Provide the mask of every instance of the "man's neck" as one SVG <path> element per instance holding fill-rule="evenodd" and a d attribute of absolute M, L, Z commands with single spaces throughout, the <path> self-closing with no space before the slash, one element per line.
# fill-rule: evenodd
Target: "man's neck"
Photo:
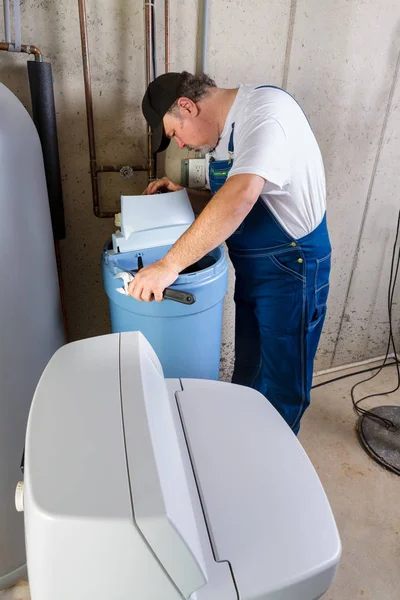
<path fill-rule="evenodd" d="M 217 88 L 209 100 L 211 111 L 212 109 L 213 121 L 217 123 L 218 129 L 218 137 L 220 137 L 224 128 L 225 123 L 230 110 L 237 96 L 238 88 L 232 89 Z"/>

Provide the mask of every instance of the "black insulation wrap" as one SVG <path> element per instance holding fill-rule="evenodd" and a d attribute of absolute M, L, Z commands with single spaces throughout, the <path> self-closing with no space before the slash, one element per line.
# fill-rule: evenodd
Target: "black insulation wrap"
<path fill-rule="evenodd" d="M 30 87 L 33 118 L 41 143 L 43 155 L 53 232 L 55 240 L 65 239 L 65 223 L 58 144 L 56 118 L 51 64 L 46 62 L 27 61 Z"/>

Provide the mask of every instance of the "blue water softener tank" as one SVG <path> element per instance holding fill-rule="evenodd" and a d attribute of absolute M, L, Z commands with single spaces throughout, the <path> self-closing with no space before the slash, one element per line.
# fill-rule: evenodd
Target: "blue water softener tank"
<path fill-rule="evenodd" d="M 57 270 L 42 150 L 38 134 L 31 118 L 19 100 L 0 82 L 0 287 L 0 590 L 14 584 L 25 572 L 24 522 L 21 514 L 16 512 L 14 503 L 15 487 L 21 477 L 20 466 L 24 445 L 27 420 L 32 396 L 44 368 L 52 355 L 64 342 L 64 335 Z"/>
<path fill-rule="evenodd" d="M 180 274 L 167 295 L 177 299 L 164 298 L 163 302 L 140 302 L 118 291 L 124 284 L 118 273 L 131 272 L 155 262 L 163 257 L 174 243 L 188 228 L 195 219 L 186 190 L 146 196 L 121 196 L 121 230 L 114 234 L 104 248 L 102 259 L 104 285 L 109 301 L 112 332 L 141 331 L 159 356 L 166 378 L 181 378 L 218 379 L 219 371 L 222 325 L 223 300 L 226 293 L 228 272 L 226 256 L 222 246 L 218 247 Z"/>

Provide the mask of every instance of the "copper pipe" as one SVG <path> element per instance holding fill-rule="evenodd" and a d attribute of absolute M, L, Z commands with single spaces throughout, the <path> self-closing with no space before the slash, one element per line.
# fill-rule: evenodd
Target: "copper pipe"
<path fill-rule="evenodd" d="M 145 14 L 145 34 L 146 56 L 146 87 L 149 86 L 151 79 L 151 50 L 152 28 L 152 6 L 150 1 L 145 0 L 144 4 Z M 149 181 L 155 180 L 155 168 L 152 151 L 151 142 L 151 137 L 152 133 L 149 125 L 147 128 L 147 137 L 148 165 L 148 177 Z"/>
<path fill-rule="evenodd" d="M 108 172 L 120 172 L 122 168 L 127 165 L 119 165 L 115 166 L 101 166 L 97 167 L 97 173 Z M 136 172 L 147 172 L 148 168 L 146 166 L 142 165 L 135 166 L 131 165 L 128 165 L 130 169 L 131 169 Z"/>
<path fill-rule="evenodd" d="M 170 23 L 169 12 L 170 14 L 169 0 L 164 0 L 165 4 L 165 61 L 165 73 L 169 72 L 170 68 Z"/>
<path fill-rule="evenodd" d="M 99 184 L 98 175 L 100 173 L 108 172 L 112 173 L 121 171 L 122 166 L 98 166 L 96 154 L 94 122 L 93 111 L 93 103 L 91 83 L 87 23 L 86 12 L 86 4 L 85 0 L 78 0 L 80 30 L 82 50 L 82 57 L 84 80 L 86 109 L 89 146 L 91 180 L 93 200 L 93 210 L 96 217 L 105 218 L 111 218 L 115 216 L 115 212 L 105 212 L 100 210 Z M 149 179 L 153 179 L 153 173 L 154 167 L 151 152 L 151 131 L 148 127 L 148 147 L 149 155 L 147 167 L 141 165 L 137 166 L 131 166 L 133 171 L 147 171 Z M 146 24 L 149 24 L 151 35 L 151 5 L 145 6 L 146 12 Z M 148 64 L 148 78 L 150 78 L 150 62 Z M 148 61 L 150 61 L 150 45 L 147 54 L 148 56 Z M 146 29 L 146 39 L 148 36 Z"/>
<path fill-rule="evenodd" d="M 40 50 L 34 45 L 21 45 L 21 52 L 30 55 L 34 55 L 37 62 L 42 62 L 43 56 Z M 0 51 L 13 52 L 13 45 L 6 42 L 0 42 Z"/>
<path fill-rule="evenodd" d="M 89 147 L 90 165 L 90 169 L 93 199 L 93 209 L 96 217 L 114 216 L 114 213 L 102 213 L 100 210 L 97 162 L 96 153 L 94 127 L 93 106 L 90 69 L 88 39 L 86 12 L 86 5 L 85 0 L 78 0 L 79 16 L 82 53 L 82 57 L 84 80 L 86 109 Z"/>
<path fill-rule="evenodd" d="M 152 18 L 151 2 L 145 0 L 144 4 L 145 12 L 145 34 L 146 56 L 146 87 L 148 87 L 150 83 L 151 79 L 151 56 Z"/>

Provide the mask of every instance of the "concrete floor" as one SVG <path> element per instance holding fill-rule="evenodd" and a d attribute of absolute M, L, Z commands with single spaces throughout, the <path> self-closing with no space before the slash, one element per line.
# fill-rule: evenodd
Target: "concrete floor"
<path fill-rule="evenodd" d="M 387 471 L 372 460 L 359 445 L 355 431 L 356 417 L 351 404 L 350 387 L 368 374 L 349 378 L 317 389 L 313 392 L 311 406 L 304 417 L 299 438 L 319 474 L 331 504 L 342 540 L 343 552 L 341 563 L 333 586 L 323 600 L 399 600 L 400 593 L 400 477 Z M 390 389 L 396 386 L 396 372 L 394 367 L 388 367 L 372 381 L 359 387 L 356 391 L 357 397 Z M 400 404 L 400 390 L 392 395 L 365 401 L 365 408 L 386 404 Z M 316 378 L 316 383 L 353 371 L 349 370 Z"/>

